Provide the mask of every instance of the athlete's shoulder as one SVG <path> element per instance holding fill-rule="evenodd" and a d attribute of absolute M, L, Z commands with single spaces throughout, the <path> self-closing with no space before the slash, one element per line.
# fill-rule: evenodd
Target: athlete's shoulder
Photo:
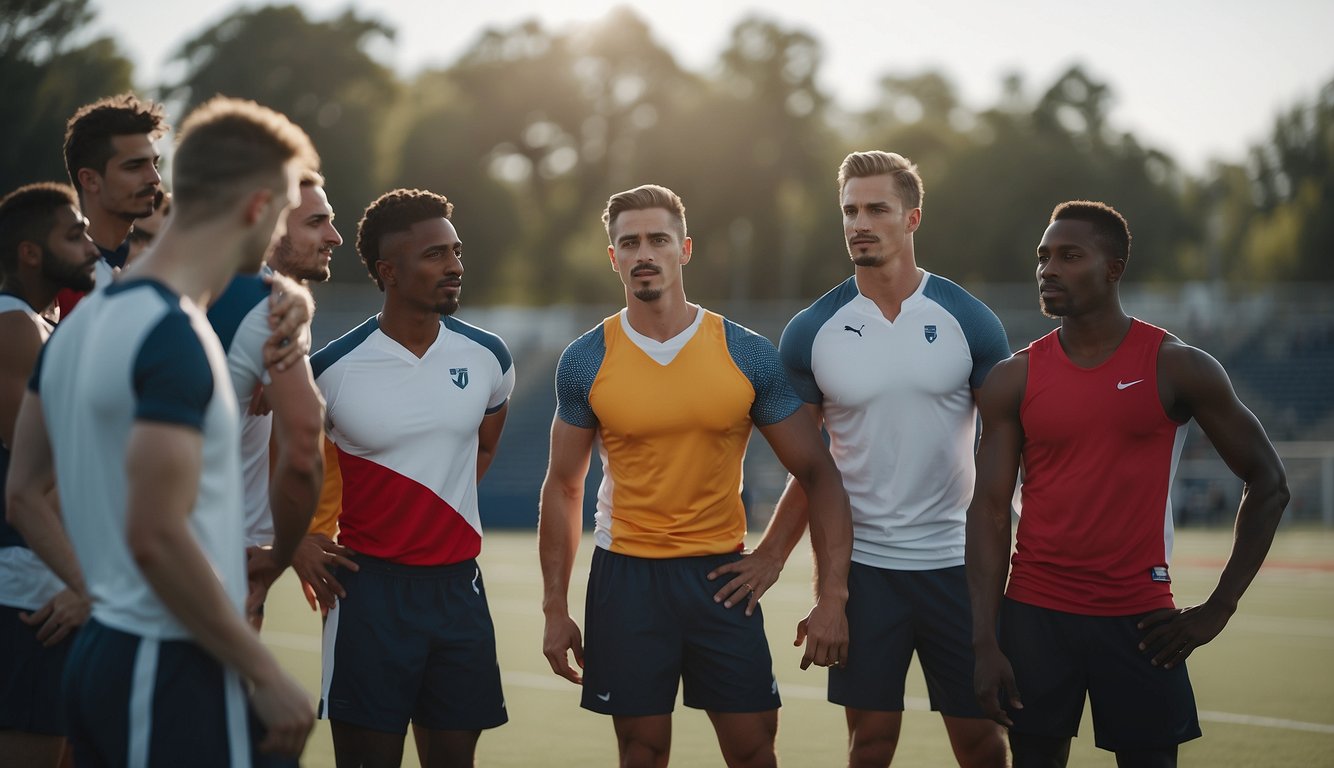
<path fill-rule="evenodd" d="M 859 293 L 854 276 L 851 276 L 828 291 L 809 306 L 801 310 L 789 321 L 780 339 L 780 348 L 812 343 L 815 335 L 839 310 L 857 297 Z"/>
<path fill-rule="evenodd" d="M 266 302 L 271 293 L 271 284 L 258 274 L 235 276 L 225 290 L 207 310 L 207 317 L 225 350 L 230 350 L 238 330 L 247 316 L 254 312 L 257 307 Z"/>
<path fill-rule="evenodd" d="M 956 317 L 961 324 L 978 323 L 998 328 L 1002 325 L 993 310 L 982 301 L 961 286 L 945 277 L 928 272 L 925 278 L 927 282 L 923 289 L 923 295 Z"/>
<path fill-rule="evenodd" d="M 337 339 L 329 343 L 311 357 L 311 363 L 313 376 L 318 379 L 320 375 L 337 362 L 359 346 L 379 327 L 379 319 L 378 314 L 372 316 Z"/>
<path fill-rule="evenodd" d="M 560 356 L 562 361 L 592 358 L 600 358 L 605 354 L 606 344 L 606 320 L 599 323 L 570 342 Z"/>
<path fill-rule="evenodd" d="M 490 351 L 497 361 L 502 372 L 508 371 L 513 365 L 512 357 L 503 339 L 498 335 L 452 316 L 446 316 L 441 319 L 443 327 L 468 339 Z"/>

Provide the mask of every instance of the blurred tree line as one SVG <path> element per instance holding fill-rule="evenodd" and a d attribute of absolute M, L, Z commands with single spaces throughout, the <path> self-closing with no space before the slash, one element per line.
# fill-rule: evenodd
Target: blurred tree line
<path fill-rule="evenodd" d="M 1036 87 L 1015 74 L 1006 78 L 998 103 L 979 111 L 962 103 L 948 77 L 937 71 L 883 76 L 874 106 L 862 112 L 843 112 L 817 83 L 823 52 L 813 36 L 756 15 L 739 22 L 709 73 L 684 70 L 641 17 L 623 7 L 592 24 L 557 33 L 533 21 L 484 31 L 452 65 L 403 78 L 379 63 L 373 53 L 393 43 L 394 29 L 354 10 L 320 22 L 291 5 L 243 9 L 186 41 L 176 54 L 175 78 L 149 94 L 167 100 L 175 116 L 216 93 L 248 97 L 283 111 L 309 131 L 323 157 L 328 189 L 347 243 L 337 255 L 336 280 L 365 280 L 351 244 L 361 210 L 377 195 L 396 186 L 426 187 L 450 196 L 467 250 L 470 294 L 477 301 L 535 304 L 611 300 L 600 211 L 610 193 L 649 181 L 671 186 L 685 199 L 696 255 L 690 270 L 690 295 L 704 301 L 812 297 L 848 274 L 835 186 L 836 165 L 849 150 L 881 147 L 917 161 L 925 181 L 924 223 L 916 238 L 923 265 L 962 282 L 1026 280 L 1035 243 L 1053 205 L 1070 198 L 1103 199 L 1119 207 L 1133 225 L 1137 280 L 1221 279 L 1235 285 L 1334 277 L 1334 79 L 1313 99 L 1277 116 L 1270 138 L 1235 163 L 1215 163 L 1201 179 L 1185 174 L 1170 157 L 1108 123 L 1113 90 L 1079 65 Z M 88 40 L 89 0 L 0 0 L 0 85 L 10 109 L 3 131 L 0 188 L 64 176 L 60 147 L 64 120 L 79 104 L 129 87 L 136 73 L 112 40 Z"/>

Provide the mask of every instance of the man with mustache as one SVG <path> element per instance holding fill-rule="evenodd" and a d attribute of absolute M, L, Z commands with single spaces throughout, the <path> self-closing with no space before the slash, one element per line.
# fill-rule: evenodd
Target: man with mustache
<path fill-rule="evenodd" d="M 896 750 L 904 706 L 905 677 L 914 651 L 923 667 L 932 709 L 941 713 L 956 758 L 961 766 L 1004 766 L 1006 756 L 1001 730 L 983 715 L 973 696 L 970 613 L 964 564 L 965 512 L 972 493 L 977 391 L 993 366 L 1010 355 L 1006 335 L 995 314 L 961 287 L 916 265 L 914 235 L 922 221 L 923 184 L 914 163 L 894 152 L 870 151 L 850 153 L 839 167 L 838 184 L 847 251 L 855 273 L 793 318 L 781 337 L 780 353 L 806 408 L 823 423 L 850 498 L 854 528 L 848 607 L 850 641 L 847 665 L 829 671 L 828 700 L 844 707 L 849 733 L 849 767 L 889 766 Z M 805 526 L 806 501 L 800 488 L 791 482 L 756 553 L 739 564 L 719 595 L 731 595 L 738 581 L 767 585 L 774 581 Z"/>
<path fill-rule="evenodd" d="M 312 359 L 317 384 L 327 403 L 326 425 L 338 459 L 327 471 L 342 475 L 339 544 L 346 547 L 358 569 L 339 572 L 343 594 L 335 602 L 325 624 L 321 716 L 330 720 L 338 765 L 376 767 L 400 764 L 408 723 L 412 724 L 422 766 L 472 766 L 480 732 L 507 722 L 491 618 L 477 558 L 482 542 L 476 486 L 495 456 L 515 379 L 509 351 L 500 337 L 456 319 L 463 275 L 463 244 L 450 218 L 454 206 L 445 197 L 428 191 L 400 189 L 382 195 L 367 208 L 358 228 L 357 251 L 384 296 L 382 311 L 322 349 Z"/>
<path fill-rule="evenodd" d="M 245 483 L 245 537 L 250 585 L 246 615 L 257 628 L 262 624 L 263 604 L 268 588 L 292 559 L 318 502 L 323 471 L 322 437 L 323 404 L 305 357 L 283 370 L 265 368 L 264 349 L 270 335 L 268 320 L 271 286 L 266 277 L 276 272 L 303 286 L 309 281 L 327 281 L 332 249 L 341 243 L 319 172 L 307 168 L 301 179 L 301 203 L 288 211 L 283 232 L 259 273 L 237 276 L 207 312 L 210 321 L 223 343 L 241 415 L 242 470 Z M 301 344 L 308 347 L 308 328 L 303 328 Z M 271 439 L 275 460 L 270 463 Z"/>
<path fill-rule="evenodd" d="M 65 732 L 60 680 L 74 631 L 87 618 L 91 604 L 83 581 L 66 585 L 28 547 L 20 534 L 4 520 L 3 489 L 9 463 L 17 413 L 29 378 L 41 348 L 53 329 L 42 315 L 62 288 L 85 290 L 92 287 L 94 264 L 100 255 L 87 234 L 87 221 L 80 213 L 74 189 L 62 184 L 42 183 L 21 187 L 0 200 L 0 337 L 6 340 L 0 346 L 0 647 L 7 649 L 0 657 L 0 756 L 15 765 L 52 766 L 59 764 Z"/>
<path fill-rule="evenodd" d="M 1238 399 L 1223 368 L 1211 356 L 1162 330 L 1124 314 L 1118 292 L 1130 255 L 1131 236 L 1124 217 L 1103 202 L 1071 201 L 1056 206 L 1037 249 L 1036 275 L 1043 314 L 1060 319 L 1060 327 L 996 366 L 979 396 L 983 427 L 978 453 L 977 487 L 968 511 L 967 566 L 972 601 L 978 701 L 988 715 L 1007 727 L 1016 766 L 1065 766 L 1087 697 L 1091 701 L 1096 746 L 1115 753 L 1117 766 L 1175 767 L 1179 743 L 1201 736 L 1194 698 L 1184 663 L 1189 654 L 1221 633 L 1265 558 L 1289 496 L 1283 466 L 1257 419 Z M 1198 606 L 1175 608 L 1169 567 L 1172 537 L 1171 483 L 1190 419 L 1196 420 L 1219 454 L 1244 483 L 1231 553 L 1212 595 Z M 1021 515 L 1011 559 L 1011 498 L 1022 466 Z"/>
<path fill-rule="evenodd" d="M 142 100 L 132 93 L 125 93 L 99 100 L 78 109 L 67 123 L 64 145 L 64 159 L 69 178 L 78 194 L 81 208 L 89 222 L 89 234 L 102 256 L 97 268 L 96 285 L 108 285 L 116 271 L 124 267 L 130 250 L 128 237 L 135 220 L 151 216 L 162 182 L 159 167 L 160 156 L 154 144 L 168 129 L 163 104 Z M 66 316 L 86 293 L 67 290 L 58 297 L 62 317 Z"/>
<path fill-rule="evenodd" d="M 836 666 L 847 658 L 846 577 L 851 534 L 846 494 L 817 429 L 790 386 L 772 344 L 757 334 L 686 300 L 682 273 L 692 254 L 682 199 L 666 187 L 646 185 L 611 196 L 603 213 L 610 264 L 624 285 L 626 307 L 571 343 L 560 358 L 556 379 L 558 405 L 551 432 L 550 463 L 541 493 L 539 548 L 544 584 L 544 652 L 554 673 L 583 686 L 582 707 L 612 716 L 622 766 L 666 766 L 671 746 L 671 715 L 679 683 L 684 683 L 684 705 L 707 711 L 728 766 L 772 766 L 780 700 L 758 602 L 764 584 L 739 584 L 728 603 L 716 598 L 707 574 L 742 559 L 747 520 L 740 494 L 742 461 L 754 425 L 812 499 L 811 530 L 819 578 L 816 605 L 798 625 L 796 644 L 807 643 L 801 666 Z M 568 589 L 581 531 L 584 484 L 595 440 L 603 462 L 603 483 L 598 494 L 594 551 L 585 612 L 586 643 L 568 608 Z M 750 597 L 745 610 L 731 608 Z"/>

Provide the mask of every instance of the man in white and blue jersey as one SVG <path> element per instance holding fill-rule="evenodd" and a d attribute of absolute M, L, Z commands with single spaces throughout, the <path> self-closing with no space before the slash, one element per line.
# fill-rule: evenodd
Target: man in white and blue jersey
<path fill-rule="evenodd" d="M 328 612 L 324 635 L 320 716 L 330 720 L 337 764 L 352 766 L 398 766 L 410 722 L 423 766 L 472 766 L 480 733 L 508 722 L 484 580 L 477 559 L 483 544 L 477 486 L 496 454 L 515 381 L 513 360 L 499 336 L 452 317 L 459 307 L 464 274 L 463 243 L 450 218 L 454 207 L 445 197 L 426 190 L 395 189 L 369 204 L 358 226 L 357 251 L 384 296 L 383 309 L 312 356 L 316 382 L 327 403 L 327 427 L 336 455 L 325 472 L 342 476 L 338 541 L 357 567 L 339 569 L 342 593 Z"/>
<path fill-rule="evenodd" d="M 921 221 L 922 184 L 915 165 L 898 154 L 872 151 L 849 154 L 837 175 L 845 235 L 855 274 L 794 317 L 781 337 L 780 354 L 799 395 L 823 423 L 852 507 L 854 534 L 847 609 L 850 639 L 847 662 L 829 671 L 828 700 L 846 707 L 850 766 L 888 766 L 892 760 L 900 730 L 906 672 L 915 650 L 924 670 L 932 709 L 942 713 L 956 758 L 964 766 L 1004 766 L 1006 756 L 1001 730 L 983 715 L 973 695 L 970 609 L 964 568 L 965 516 L 974 485 L 975 395 L 992 366 L 1010 355 L 1006 334 L 994 313 L 957 284 L 917 267 L 913 236 Z M 805 526 L 806 500 L 799 486 L 790 483 L 754 556 L 732 566 L 733 578 L 719 593 L 719 599 L 734 599 L 741 584 L 771 584 Z"/>
<path fill-rule="evenodd" d="M 307 358 L 283 370 L 265 368 L 264 350 L 271 333 L 269 326 L 270 296 L 273 290 L 306 292 L 305 281 L 329 279 L 328 254 L 343 241 L 332 223 L 332 212 L 323 191 L 323 176 L 309 169 L 301 177 L 301 203 L 287 213 L 285 231 L 261 273 L 237 276 L 208 311 L 208 317 L 224 348 L 241 416 L 241 449 L 244 484 L 245 534 L 250 592 L 247 602 L 247 617 L 258 629 L 268 588 L 292 559 L 295 549 L 303 539 L 319 497 L 323 472 L 323 401 L 315 386 Z M 314 248 L 297 248 L 293 245 L 313 240 Z M 271 439 L 275 449 L 272 467 L 270 460 Z M 308 326 L 300 334 L 308 337 Z"/>
<path fill-rule="evenodd" d="M 252 103 L 219 97 L 200 106 L 185 121 L 174 163 L 175 214 L 152 249 L 115 283 L 90 295 L 44 348 L 19 414 L 7 493 L 10 517 L 34 551 L 60 575 L 71 569 L 70 556 L 76 556 L 95 607 L 69 654 L 64 680 L 68 732 L 77 764 L 104 766 L 176 765 L 243 766 L 298 757 L 314 720 L 311 703 L 299 684 L 283 671 L 241 615 L 246 592 L 237 407 L 221 346 L 201 308 L 239 272 L 257 270 L 288 207 L 295 202 L 300 171 L 319 161 L 306 135 L 282 115 Z M 54 476 L 63 508 L 57 513 L 45 494 Z"/>
<path fill-rule="evenodd" d="M 66 743 L 60 682 L 73 631 L 87 619 L 91 606 L 80 571 L 68 574 L 68 584 L 55 574 L 30 550 L 21 535 L 4 521 L 4 504 L 0 497 L 0 647 L 6 650 L 0 654 L 0 756 L 18 766 L 57 766 Z M 90 238 L 73 189 L 62 184 L 40 183 L 19 188 L 0 201 L 0 334 L 5 341 L 0 347 L 0 489 L 7 471 L 17 412 L 40 350 L 53 328 L 41 314 L 51 306 L 59 289 L 83 290 L 92 286 L 94 265 L 100 257 Z"/>

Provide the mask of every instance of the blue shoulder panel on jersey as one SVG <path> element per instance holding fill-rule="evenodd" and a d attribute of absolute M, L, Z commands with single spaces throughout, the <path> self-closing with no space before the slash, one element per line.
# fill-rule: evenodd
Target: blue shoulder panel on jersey
<path fill-rule="evenodd" d="M 592 385 L 602 365 L 606 352 L 604 327 L 600 322 L 596 327 L 577 338 L 563 351 L 556 370 L 555 383 L 557 398 L 557 415 L 563 421 L 573 426 L 591 429 L 599 423 L 589 401 Z"/>
<path fill-rule="evenodd" d="M 271 285 L 259 274 L 253 275 L 239 275 L 233 278 L 226 289 L 208 310 L 207 316 L 225 351 L 229 351 L 236 332 L 245 316 L 261 301 L 271 294 Z"/>
<path fill-rule="evenodd" d="M 1010 356 L 1011 352 L 1004 328 L 995 313 L 983 303 L 954 282 L 933 274 L 924 290 L 923 295 L 940 305 L 958 321 L 967 340 L 973 364 L 969 385 L 974 389 L 979 389 L 993 366 Z"/>
<path fill-rule="evenodd" d="M 809 307 L 796 314 L 784 330 L 779 343 L 780 357 L 794 389 L 805 402 L 817 405 L 823 403 L 823 394 L 813 376 L 811 359 L 814 341 L 818 332 L 839 309 L 854 299 L 858 294 L 855 278 L 851 277 L 826 293 Z"/>
<path fill-rule="evenodd" d="M 447 329 L 460 334 L 486 348 L 495 356 L 500 366 L 502 373 L 507 372 L 513 364 L 511 355 L 505 343 L 498 335 L 462 321 L 452 316 L 446 316 L 442 318 L 442 323 Z"/>
<path fill-rule="evenodd" d="M 135 358 L 132 373 L 132 384 L 136 400 L 135 419 L 170 423 L 202 429 L 206 410 L 214 391 L 214 374 L 202 345 L 187 315 L 175 308 L 165 313 L 144 339 Z"/>
<path fill-rule="evenodd" d="M 724 318 L 725 337 L 730 356 L 755 389 L 755 399 L 750 412 L 751 418 L 755 425 L 762 427 L 777 423 L 789 417 L 802 406 L 802 401 L 793 389 L 773 344 L 765 337 L 751 330 Z"/>
<path fill-rule="evenodd" d="M 313 377 L 317 379 L 328 368 L 363 342 L 372 333 L 378 328 L 378 315 L 369 318 L 361 324 L 328 344 L 318 352 L 311 356 L 310 362 L 312 367 Z"/>

